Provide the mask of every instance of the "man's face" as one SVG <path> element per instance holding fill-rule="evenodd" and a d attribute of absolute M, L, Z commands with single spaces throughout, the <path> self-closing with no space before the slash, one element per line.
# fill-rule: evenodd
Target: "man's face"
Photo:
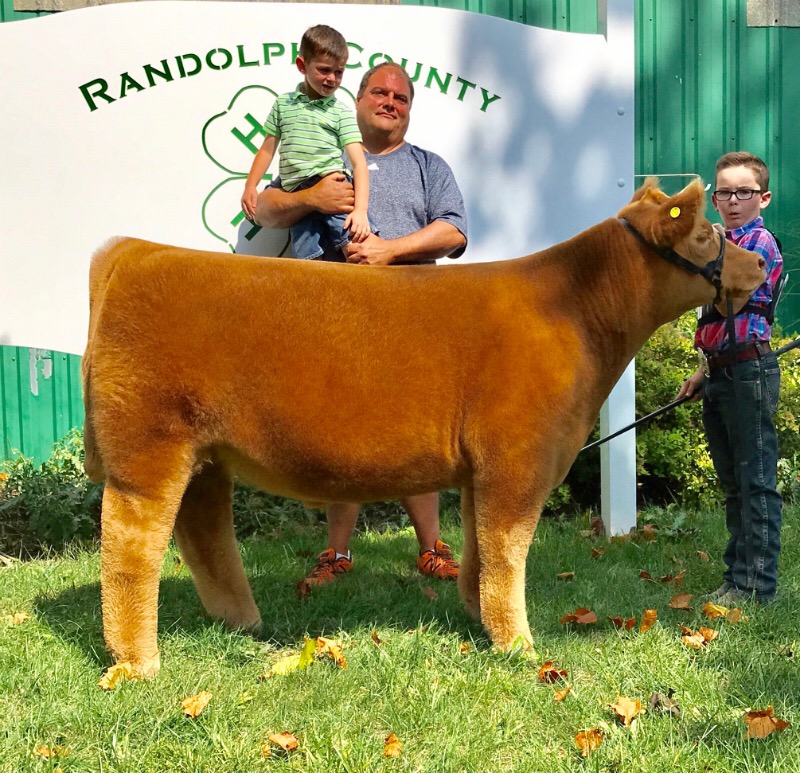
<path fill-rule="evenodd" d="M 357 113 L 359 124 L 363 126 L 362 131 L 384 134 L 402 140 L 408 128 L 411 97 L 406 77 L 396 67 L 383 67 L 371 76 L 363 94 L 357 102 Z"/>
<path fill-rule="evenodd" d="M 751 222 L 760 215 L 761 210 L 769 204 L 771 193 L 767 191 L 761 191 L 753 170 L 743 166 L 734 166 L 722 170 L 716 175 L 715 193 L 712 197 L 712 203 L 721 216 L 725 227 L 730 230 L 739 228 Z M 735 192 L 743 190 L 756 191 L 749 200 L 741 200 L 736 197 Z M 724 200 L 716 195 L 716 191 L 725 192 L 734 192 L 729 199 Z"/>
<path fill-rule="evenodd" d="M 297 57 L 296 64 L 298 69 L 305 77 L 307 96 L 312 99 L 317 99 L 331 96 L 341 84 L 346 60 L 342 62 L 325 55 L 320 55 L 306 61 L 301 57 Z"/>

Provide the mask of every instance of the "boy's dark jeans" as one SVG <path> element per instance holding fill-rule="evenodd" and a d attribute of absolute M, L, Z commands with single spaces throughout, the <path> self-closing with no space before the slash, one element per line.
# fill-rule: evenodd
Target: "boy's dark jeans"
<path fill-rule="evenodd" d="M 726 565 L 723 579 L 745 592 L 754 593 L 759 601 L 770 601 L 776 593 L 782 512 L 782 499 L 777 490 L 777 434 L 773 419 L 779 395 L 780 371 L 774 352 L 757 359 L 737 364 L 741 380 L 741 398 L 736 401 L 731 367 L 715 369 L 704 384 L 703 421 L 711 457 L 725 495 L 726 523 L 730 536 L 723 558 Z M 748 563 L 737 473 L 741 460 L 746 460 L 750 502 L 749 511 L 752 565 Z"/>

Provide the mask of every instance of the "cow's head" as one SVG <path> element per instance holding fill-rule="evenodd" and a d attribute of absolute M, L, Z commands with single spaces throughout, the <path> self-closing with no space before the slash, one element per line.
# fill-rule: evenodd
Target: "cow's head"
<path fill-rule="evenodd" d="M 656 178 L 648 178 L 629 203 L 617 215 L 629 222 L 645 242 L 661 253 L 672 251 L 698 267 L 707 266 L 719 256 L 724 233 L 720 226 L 713 226 L 704 216 L 706 202 L 704 184 L 697 178 L 674 196 L 669 196 L 659 189 Z M 765 280 L 764 261 L 758 254 L 737 247 L 726 241 L 721 272 L 721 287 L 718 295 L 708 278 L 697 277 L 697 282 L 706 284 L 705 300 L 699 300 L 698 304 L 747 297 Z"/>

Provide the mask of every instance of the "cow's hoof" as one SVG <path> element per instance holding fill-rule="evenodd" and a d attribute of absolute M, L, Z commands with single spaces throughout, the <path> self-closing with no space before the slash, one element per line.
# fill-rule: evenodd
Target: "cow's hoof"
<path fill-rule="evenodd" d="M 131 667 L 136 679 L 148 680 L 156 677 L 160 670 L 160 655 L 158 652 L 154 657 L 144 658 L 137 662 L 132 662 Z"/>
<path fill-rule="evenodd" d="M 479 599 L 475 598 L 464 598 L 463 602 L 466 612 L 474 619 L 480 621 L 481 618 L 480 603 Z"/>

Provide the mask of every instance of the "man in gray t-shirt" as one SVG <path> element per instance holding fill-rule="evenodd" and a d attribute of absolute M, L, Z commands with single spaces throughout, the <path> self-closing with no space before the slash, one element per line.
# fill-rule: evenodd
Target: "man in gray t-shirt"
<path fill-rule="evenodd" d="M 413 96 L 413 82 L 398 64 L 384 63 L 368 71 L 361 82 L 356 103 L 356 114 L 370 173 L 369 216 L 379 232 L 358 243 L 352 242 L 345 247 L 348 262 L 382 266 L 430 263 L 441 257 L 458 258 L 467 245 L 466 216 L 462 197 L 449 166 L 437 155 L 405 142 Z M 339 213 L 352 211 L 354 203 L 353 188 L 341 174 L 331 174 L 309 189 L 289 193 L 278 187 L 269 187 L 259 195 L 255 220 L 261 226 L 286 228 L 312 212 Z M 446 579 L 456 579 L 459 570 L 449 548 L 440 538 L 437 492 L 407 497 L 401 500 L 414 527 L 421 548 L 416 564 L 422 573 Z M 315 566 L 303 582 L 307 586 L 323 584 L 352 568 L 349 545 L 361 505 L 350 503 L 336 503 L 328 505 L 328 548 L 319 555 Z"/>

